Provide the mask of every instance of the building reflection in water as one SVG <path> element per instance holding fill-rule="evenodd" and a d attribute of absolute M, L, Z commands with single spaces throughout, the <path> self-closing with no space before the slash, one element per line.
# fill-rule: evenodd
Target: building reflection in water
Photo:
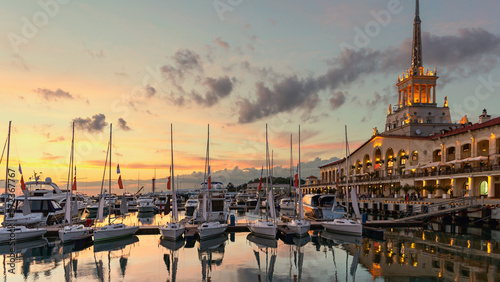
<path fill-rule="evenodd" d="M 500 277 L 498 273 L 500 263 L 499 244 L 486 241 L 480 237 L 465 235 L 449 234 L 418 229 L 406 229 L 404 230 L 386 230 L 385 235 L 385 241 L 376 241 L 365 238 L 362 244 L 362 254 L 359 262 L 369 270 L 373 278 L 380 277 L 438 277 L 446 280 L 461 281 L 499 281 Z M 354 252 L 354 246 L 350 244 L 349 251 Z"/>

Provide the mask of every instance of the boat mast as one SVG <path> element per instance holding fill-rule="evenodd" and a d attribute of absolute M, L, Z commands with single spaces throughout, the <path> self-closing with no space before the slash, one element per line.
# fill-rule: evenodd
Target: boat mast
<path fill-rule="evenodd" d="M 74 151 L 74 121 L 72 124 L 72 139 L 71 144 L 70 159 L 68 175 L 67 189 L 67 193 L 69 193 L 69 201 L 66 201 L 66 205 L 70 205 L 69 208 L 70 217 L 68 223 L 71 224 L 72 222 L 72 212 L 71 208 L 72 192 L 72 188 L 70 184 L 72 179 L 73 179 L 73 171 Z"/>
<path fill-rule="evenodd" d="M 111 173 L 112 155 L 112 124 L 110 124 L 110 129 L 109 154 L 109 197 L 108 214 L 109 214 L 108 219 L 108 224 L 111 224 L 110 220 L 111 216 Z"/>
<path fill-rule="evenodd" d="M 269 157 L 268 138 L 268 133 L 267 122 L 266 125 L 266 169 L 266 196 L 269 192 L 269 165 L 270 167 L 269 161 Z M 268 209 L 267 207 L 266 216 L 266 221 L 268 221 L 269 207 L 269 203 L 267 203 Z M 267 197 L 268 199 L 270 198 L 268 197 Z M 269 202 L 268 200 L 267 202 Z"/>
<path fill-rule="evenodd" d="M 173 150 L 173 127 L 171 123 L 171 165 L 172 169 L 171 170 L 171 174 L 172 194 L 172 199 L 174 200 L 172 204 L 173 210 L 173 221 L 177 222 L 178 220 L 177 207 L 177 203 L 175 187 L 174 172 Z"/>
<path fill-rule="evenodd" d="M 298 158 L 299 161 L 298 166 L 298 196 L 299 214 L 298 218 L 301 220 L 303 220 L 303 208 L 302 199 L 301 180 L 301 164 L 300 166 L 301 158 L 301 153 L 300 133 L 300 124 L 299 127 L 299 135 Z"/>
<path fill-rule="evenodd" d="M 10 143 L 11 125 L 11 121 L 9 121 L 9 125 L 7 141 L 7 148 L 6 167 L 6 172 L 5 185 L 4 204 L 4 221 L 5 223 L 5 219 L 8 217 L 7 208 L 7 203 L 8 187 L 9 183 L 8 179 L 9 173 L 9 159 Z"/>
<path fill-rule="evenodd" d="M 349 214 L 349 174 L 349 163 L 348 148 L 347 129 L 347 125 L 345 125 L 345 134 L 346 146 L 345 150 L 346 154 L 346 192 L 346 201 L 347 213 Z"/>

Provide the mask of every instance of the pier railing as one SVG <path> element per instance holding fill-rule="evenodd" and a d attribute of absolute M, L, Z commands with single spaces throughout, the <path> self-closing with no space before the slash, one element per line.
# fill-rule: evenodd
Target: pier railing
<path fill-rule="evenodd" d="M 466 197 L 462 196 L 457 198 L 435 202 L 429 205 L 422 205 L 421 209 L 418 213 L 413 209 L 408 209 L 404 211 L 400 211 L 397 217 L 399 219 L 407 219 L 411 216 L 411 219 L 422 218 L 433 216 L 436 216 L 453 212 L 457 212 L 471 207 L 477 207 L 482 205 L 479 197 Z M 409 204 L 416 205 L 410 202 Z"/>

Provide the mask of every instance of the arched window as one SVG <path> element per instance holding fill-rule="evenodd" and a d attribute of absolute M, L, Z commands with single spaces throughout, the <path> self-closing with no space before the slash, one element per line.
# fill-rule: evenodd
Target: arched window
<path fill-rule="evenodd" d="M 463 159 L 471 157 L 471 144 L 469 143 L 470 144 L 466 144 L 462 145 L 461 150 L 461 158 Z"/>
<path fill-rule="evenodd" d="M 411 154 L 411 165 L 413 166 L 418 164 L 418 153 L 419 152 L 415 151 Z"/>
<path fill-rule="evenodd" d="M 480 156 L 486 156 L 486 158 L 489 154 L 489 140 L 484 140 L 479 142 L 478 141 L 477 148 L 477 155 Z"/>
<path fill-rule="evenodd" d="M 448 148 L 447 149 L 447 155 L 446 160 L 447 162 L 455 160 L 455 151 L 456 151 L 455 147 L 450 147 Z"/>
<path fill-rule="evenodd" d="M 433 162 L 441 162 L 441 149 L 437 149 L 439 150 L 435 150 L 433 153 Z"/>
<path fill-rule="evenodd" d="M 480 184 L 480 195 L 483 196 L 483 195 L 486 196 L 488 195 L 488 185 L 487 181 L 482 181 Z"/>

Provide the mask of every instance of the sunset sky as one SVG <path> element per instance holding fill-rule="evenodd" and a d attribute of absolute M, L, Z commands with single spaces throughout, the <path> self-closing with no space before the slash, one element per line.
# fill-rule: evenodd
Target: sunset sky
<path fill-rule="evenodd" d="M 351 151 L 371 137 L 374 126 L 383 131 L 388 106 L 397 104 L 395 85 L 398 75 L 410 66 L 410 51 L 415 1 L 405 0 L 347 1 L 333 0 L 303 1 L 218 0 L 212 1 L 94 1 L 69 0 L 14 1 L 0 0 L 0 73 L 2 105 L 0 138 L 5 141 L 9 119 L 13 122 L 11 162 L 15 167 L 21 162 L 25 178 L 41 171 L 65 188 L 71 137 L 71 122 L 76 122 L 75 163 L 77 167 L 80 191 L 93 195 L 100 186 L 109 135 L 109 123 L 113 124 L 113 171 L 119 162 L 127 190 L 134 192 L 140 184 L 151 190 L 150 179 L 155 175 L 161 179 L 158 190 L 166 190 L 165 181 L 170 163 L 170 122 L 174 129 L 175 174 L 180 175 L 181 188 L 197 188 L 202 181 L 207 139 L 207 124 L 210 124 L 210 159 L 214 180 L 239 184 L 258 177 L 265 160 L 265 123 L 269 125 L 269 142 L 274 154 L 277 175 L 287 176 L 290 159 L 290 133 L 294 136 L 294 165 L 298 157 L 298 126 L 301 125 L 301 158 L 305 165 L 302 176 L 319 175 L 318 165 L 344 155 L 344 125 L 348 125 Z M 435 1 L 422 0 L 420 6 L 423 34 L 423 62 L 426 69 L 438 68 L 437 102 L 440 106 L 447 95 L 454 122 L 467 114 L 474 123 L 484 107 L 496 118 L 500 113 L 500 68 L 497 63 L 500 58 L 500 2 L 496 0 L 468 1 L 445 0 Z"/>

